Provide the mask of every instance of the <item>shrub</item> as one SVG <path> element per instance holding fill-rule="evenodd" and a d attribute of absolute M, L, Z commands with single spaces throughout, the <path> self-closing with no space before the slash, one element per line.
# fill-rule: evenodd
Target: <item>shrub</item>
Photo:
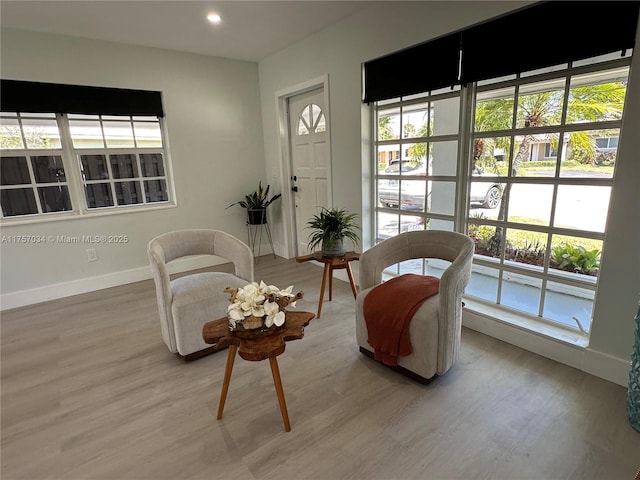
<path fill-rule="evenodd" d="M 556 268 L 583 274 L 592 275 L 598 271 L 600 263 L 600 249 L 588 250 L 580 245 L 574 245 L 564 242 L 559 245 L 551 248 L 551 261 L 556 264 Z"/>

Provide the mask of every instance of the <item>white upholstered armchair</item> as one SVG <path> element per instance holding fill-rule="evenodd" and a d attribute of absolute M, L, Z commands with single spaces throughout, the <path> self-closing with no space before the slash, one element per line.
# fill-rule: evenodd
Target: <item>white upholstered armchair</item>
<path fill-rule="evenodd" d="M 202 329 L 205 323 L 226 316 L 230 296 L 223 291 L 227 287 L 235 288 L 243 286 L 254 280 L 254 257 L 252 251 L 246 244 L 235 237 L 222 231 L 205 229 L 186 229 L 163 234 L 151 240 L 148 245 L 148 255 L 156 288 L 156 294 L 160 320 L 162 337 L 171 352 L 176 353 L 188 360 L 193 359 L 216 350 L 216 346 L 212 346 L 203 342 Z M 217 256 L 233 262 L 235 269 L 234 274 L 222 272 L 206 272 L 189 274 L 171 280 L 167 266 L 168 263 L 181 257 L 204 254 Z"/>
<path fill-rule="evenodd" d="M 390 266 L 407 260 L 424 258 L 441 259 L 450 262 L 440 277 L 439 293 L 426 299 L 413 316 L 409 324 L 409 334 L 412 350 L 410 355 L 398 357 L 398 369 L 416 380 L 425 382 L 435 376 L 444 374 L 457 360 L 460 347 L 462 307 L 462 293 L 470 278 L 474 248 L 473 242 L 468 236 L 454 232 L 431 230 L 406 232 L 385 240 L 362 253 L 359 264 L 360 291 L 356 301 L 356 338 L 361 352 L 373 357 L 373 349 L 367 340 L 368 333 L 363 311 L 364 300 L 371 292 L 373 288 L 381 283 L 383 270 Z"/>

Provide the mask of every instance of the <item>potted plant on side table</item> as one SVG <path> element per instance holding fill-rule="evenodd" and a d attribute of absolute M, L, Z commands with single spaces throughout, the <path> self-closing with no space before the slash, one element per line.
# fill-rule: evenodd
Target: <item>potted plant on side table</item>
<path fill-rule="evenodd" d="M 332 257 L 345 255 L 344 240 L 349 239 L 355 244 L 359 241 L 359 237 L 357 233 L 358 226 L 356 222 L 357 215 L 340 208 L 327 208 L 323 207 L 320 212 L 312 217 L 307 223 L 307 228 L 313 229 L 308 239 L 308 246 L 311 251 L 320 244 L 323 256 Z"/>
<path fill-rule="evenodd" d="M 260 181 L 259 183 L 258 189 L 249 194 L 245 195 L 244 199 L 231 204 L 226 208 L 229 208 L 235 205 L 239 205 L 247 210 L 247 223 L 250 225 L 260 225 L 268 223 L 267 222 L 266 208 L 282 195 L 279 193 L 269 197 L 270 184 L 263 189 Z"/>

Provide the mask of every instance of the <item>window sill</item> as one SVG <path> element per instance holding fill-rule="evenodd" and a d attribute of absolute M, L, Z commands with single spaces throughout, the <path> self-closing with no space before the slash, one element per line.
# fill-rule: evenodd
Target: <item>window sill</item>
<path fill-rule="evenodd" d="M 94 218 L 98 217 L 124 214 L 148 212 L 173 208 L 177 207 L 176 203 L 168 202 L 160 205 L 149 206 L 142 208 L 136 208 L 118 207 L 79 212 L 68 212 L 57 214 L 36 215 L 20 218 L 1 218 L 0 223 L 5 228 L 13 226 L 34 225 L 53 222 Z"/>
<path fill-rule="evenodd" d="M 470 298 L 464 297 L 465 310 L 494 321 L 540 337 L 562 343 L 572 347 L 583 349 L 587 348 L 589 339 L 588 334 L 582 334 L 581 332 L 548 323 L 538 319 L 528 318 L 530 317 L 501 309 Z"/>

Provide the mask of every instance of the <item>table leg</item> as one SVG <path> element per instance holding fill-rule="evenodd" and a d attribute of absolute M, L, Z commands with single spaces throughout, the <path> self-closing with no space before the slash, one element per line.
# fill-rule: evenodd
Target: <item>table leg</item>
<path fill-rule="evenodd" d="M 350 281 L 350 283 L 354 297 L 355 299 L 357 296 L 357 291 L 353 275 L 349 263 L 347 263 L 346 266 L 347 273 Z"/>
<path fill-rule="evenodd" d="M 289 432 L 291 429 L 282 385 L 281 380 L 279 369 L 277 361 L 277 357 L 269 357 L 270 364 L 275 387 L 280 408 L 283 421 L 285 427 L 285 431 Z"/>
<path fill-rule="evenodd" d="M 329 301 L 333 300 L 332 299 L 332 294 L 333 276 L 333 268 L 330 264 L 329 266 Z"/>
<path fill-rule="evenodd" d="M 318 309 L 317 318 L 320 318 L 322 307 L 323 301 L 326 282 L 327 276 L 329 272 L 329 264 L 327 263 L 324 267 L 320 295 Z"/>
<path fill-rule="evenodd" d="M 220 420 L 222 417 L 227 394 L 228 390 L 234 362 L 237 349 L 237 345 L 229 345 L 229 349 L 228 353 L 223 382 L 217 415 L 217 419 Z"/>

